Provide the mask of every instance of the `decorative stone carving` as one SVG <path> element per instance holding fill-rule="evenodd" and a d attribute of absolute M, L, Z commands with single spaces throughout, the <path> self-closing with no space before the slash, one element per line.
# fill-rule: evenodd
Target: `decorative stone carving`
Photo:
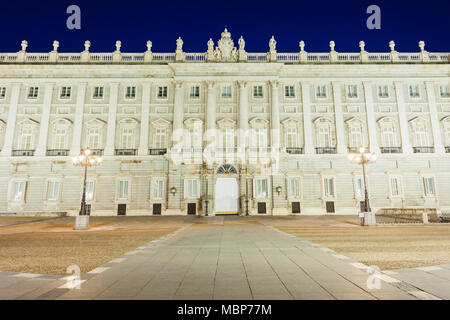
<path fill-rule="evenodd" d="M 152 57 L 153 55 L 151 50 L 152 46 L 152 42 L 149 40 L 148 39 L 146 46 L 147 44 L 147 50 L 144 54 L 144 61 L 146 62 L 150 62 L 152 61 Z"/>
<path fill-rule="evenodd" d="M 58 51 L 59 43 L 56 39 L 53 43 L 53 52 L 57 52 Z"/>
<path fill-rule="evenodd" d="M 121 41 L 117 40 L 115 44 L 116 48 L 116 49 L 113 53 L 113 62 L 117 62 L 121 61 L 121 50 L 120 52 L 121 46 Z"/>
<path fill-rule="evenodd" d="M 238 41 L 239 48 L 238 51 L 238 57 L 239 61 L 246 61 L 247 59 L 247 53 L 245 51 L 245 42 L 242 35 Z"/>
<path fill-rule="evenodd" d="M 391 57 L 391 61 L 394 62 L 399 61 L 398 54 L 398 53 L 395 49 L 395 43 L 392 39 L 389 43 L 389 46 L 391 51 L 390 53 Z"/>
<path fill-rule="evenodd" d="M 207 47 L 208 47 L 207 51 L 206 60 L 209 61 L 210 61 L 214 60 L 214 43 L 212 39 L 210 38 L 207 43 Z"/>
<path fill-rule="evenodd" d="M 223 62 L 232 62 L 237 61 L 238 57 L 237 53 L 237 49 L 235 48 L 234 43 L 231 37 L 231 35 L 228 31 L 226 27 L 225 29 L 221 34 L 221 38 L 218 42 L 218 46 L 216 48 L 214 52 L 214 58 L 216 61 Z"/>
<path fill-rule="evenodd" d="M 57 60 L 58 52 L 59 42 L 55 40 L 53 43 L 53 49 L 50 53 L 49 56 L 49 61 L 54 62 L 58 61 Z"/>
<path fill-rule="evenodd" d="M 184 58 L 185 56 L 182 49 L 183 43 L 184 43 L 180 36 L 176 41 L 176 49 L 175 60 L 178 61 L 184 61 Z"/>
<path fill-rule="evenodd" d="M 26 49 L 28 45 L 28 42 L 26 40 L 22 40 L 21 45 L 21 50 L 22 52 L 26 52 Z"/>
<path fill-rule="evenodd" d="M 274 37 L 273 35 L 269 41 L 269 47 L 268 60 L 271 62 L 276 62 L 277 58 L 276 43 L 276 39 L 275 41 Z"/>
<path fill-rule="evenodd" d="M 82 53 L 81 51 L 81 61 L 85 62 L 89 61 L 89 51 L 91 43 L 90 41 L 86 40 L 84 44 L 85 49 Z"/>
<path fill-rule="evenodd" d="M 304 49 L 305 47 L 305 43 L 302 39 L 299 43 L 300 50 L 299 55 L 299 60 L 302 64 L 303 63 L 307 62 L 307 53 Z"/>

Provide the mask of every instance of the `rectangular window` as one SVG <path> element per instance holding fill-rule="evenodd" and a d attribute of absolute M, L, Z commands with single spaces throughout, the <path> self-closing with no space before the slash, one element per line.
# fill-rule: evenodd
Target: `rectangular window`
<path fill-rule="evenodd" d="M 365 194 L 364 193 L 363 187 L 364 189 L 363 182 L 363 178 L 357 178 L 355 181 L 355 193 L 357 197 L 361 197 Z"/>
<path fill-rule="evenodd" d="M 154 179 L 152 183 L 152 198 L 155 199 L 163 199 L 164 195 L 164 180 L 162 179 Z"/>
<path fill-rule="evenodd" d="M 325 98 L 326 96 L 326 86 L 324 85 L 320 85 L 322 86 L 316 86 L 316 97 L 319 98 Z"/>
<path fill-rule="evenodd" d="M 292 177 L 288 178 L 288 197 L 291 198 L 299 198 L 300 196 L 300 179 L 297 177 Z"/>
<path fill-rule="evenodd" d="M 331 139 L 329 129 L 328 127 L 319 127 L 319 136 L 318 147 L 326 148 L 331 146 Z"/>
<path fill-rule="evenodd" d="M 231 96 L 231 86 L 223 86 L 222 89 L 222 97 L 225 98 L 230 98 Z"/>
<path fill-rule="evenodd" d="M 0 99 L 4 99 L 6 96 L 6 87 L 0 87 Z"/>
<path fill-rule="evenodd" d="M 255 190 L 254 194 L 255 198 L 266 198 L 267 196 L 267 179 L 265 178 L 256 178 L 255 181 Z"/>
<path fill-rule="evenodd" d="M 396 197 L 401 196 L 402 192 L 401 185 L 401 178 L 399 177 L 391 177 L 390 180 L 390 188 L 391 196 Z"/>
<path fill-rule="evenodd" d="M 432 177 L 423 177 L 423 181 L 424 185 L 425 196 L 431 196 L 435 195 L 435 191 L 434 178 Z"/>
<path fill-rule="evenodd" d="M 54 149 L 66 149 L 66 128 L 64 127 L 56 127 L 55 132 Z"/>
<path fill-rule="evenodd" d="M 198 86 L 191 86 L 190 89 L 190 98 L 199 98 L 200 94 L 200 87 Z"/>
<path fill-rule="evenodd" d="M 347 94 L 348 98 L 356 98 L 357 96 L 357 86 L 355 85 L 348 85 L 347 88 Z"/>
<path fill-rule="evenodd" d="M 261 86 L 253 86 L 253 97 L 256 98 L 262 98 L 263 96 L 263 87 Z"/>
<path fill-rule="evenodd" d="M 296 148 L 298 147 L 297 138 L 297 128 L 293 127 L 288 127 L 286 130 L 286 148 Z"/>
<path fill-rule="evenodd" d="M 61 99 L 69 99 L 71 96 L 71 87 L 61 87 L 60 96 Z"/>
<path fill-rule="evenodd" d="M 98 128 L 90 128 L 88 131 L 88 140 L 87 147 L 91 149 L 99 149 L 101 148 L 100 143 L 100 129 Z"/>
<path fill-rule="evenodd" d="M 361 128 L 359 127 L 352 127 L 348 130 L 350 130 L 350 147 L 353 148 L 357 148 L 361 146 L 362 144 L 362 139 Z"/>
<path fill-rule="evenodd" d="M 392 127 L 382 127 L 382 143 L 383 147 L 395 147 L 396 145 L 396 140 L 393 129 Z"/>
<path fill-rule="evenodd" d="M 161 86 L 159 87 L 158 88 L 158 93 L 157 97 L 160 98 L 167 98 L 168 94 L 168 90 L 167 86 Z"/>
<path fill-rule="evenodd" d="M 24 200 L 25 192 L 26 181 L 14 181 L 13 186 L 13 201 L 22 201 Z"/>
<path fill-rule="evenodd" d="M 33 129 L 31 128 L 23 128 L 22 131 L 19 144 L 19 149 L 24 150 L 29 150 L 33 149 Z"/>
<path fill-rule="evenodd" d="M 126 90 L 125 98 L 130 99 L 134 99 L 136 96 L 136 87 L 134 86 L 128 86 L 127 85 Z"/>
<path fill-rule="evenodd" d="M 51 180 L 48 183 L 48 200 L 58 200 L 59 196 L 59 191 L 60 183 L 59 181 Z"/>
<path fill-rule="evenodd" d="M 189 132 L 190 140 L 186 140 L 189 141 L 191 145 L 185 147 L 193 147 L 200 148 L 202 145 L 200 129 L 196 127 L 193 128 L 189 128 Z"/>
<path fill-rule="evenodd" d="M 94 181 L 92 180 L 87 180 L 86 183 L 86 201 L 92 201 L 94 197 Z"/>
<path fill-rule="evenodd" d="M 334 182 L 334 178 L 324 178 L 324 186 L 325 196 L 328 197 L 334 197 L 335 193 Z"/>
<path fill-rule="evenodd" d="M 383 86 L 378 86 L 378 96 L 381 98 L 387 98 L 389 96 L 388 91 L 388 86 L 386 85 L 381 85 Z"/>
<path fill-rule="evenodd" d="M 28 98 L 31 99 L 36 99 L 38 96 L 39 88 L 37 87 L 29 87 Z"/>
<path fill-rule="evenodd" d="M 93 98 L 96 99 L 102 99 L 104 95 L 103 96 L 104 92 L 104 87 L 102 87 L 96 86 L 98 87 L 94 87 Z"/>
<path fill-rule="evenodd" d="M 223 147 L 227 148 L 231 148 L 234 147 L 234 133 L 232 128 L 224 128 L 222 129 L 223 143 Z"/>
<path fill-rule="evenodd" d="M 190 199 L 198 198 L 199 196 L 199 180 L 197 179 L 185 179 L 184 182 L 184 197 Z"/>
<path fill-rule="evenodd" d="M 426 130 L 424 126 L 417 126 L 415 129 L 415 136 L 414 134 L 415 140 L 415 146 L 418 147 L 424 147 L 428 146 L 427 135 Z"/>
<path fill-rule="evenodd" d="M 286 86 L 284 87 L 285 89 L 285 97 L 288 98 L 294 98 L 295 96 L 294 86 Z"/>
<path fill-rule="evenodd" d="M 446 97 L 450 97 L 449 88 L 449 86 L 447 85 L 441 85 L 440 88 L 440 96 L 446 98 Z M 5 89 L 4 87 L 3 89 Z M 1 94 L 0 96 L 1 98 Z"/>
<path fill-rule="evenodd" d="M 120 180 L 119 182 L 118 189 L 119 187 L 118 194 L 118 199 L 128 199 L 129 195 L 129 181 L 127 180 Z"/>
<path fill-rule="evenodd" d="M 166 148 L 166 128 L 157 128 L 155 132 L 154 141 L 154 145 L 156 149 L 159 149 Z"/>
<path fill-rule="evenodd" d="M 256 130 L 255 128 L 256 138 L 256 147 L 260 148 L 265 147 L 267 147 L 267 130 L 264 128 L 257 128 Z"/>
<path fill-rule="evenodd" d="M 409 93 L 410 97 L 416 98 L 414 97 L 419 97 L 419 89 L 418 85 L 410 85 L 409 88 Z"/>
<path fill-rule="evenodd" d="M 121 143 L 120 145 L 122 149 L 133 149 L 134 147 L 134 129 L 132 128 L 122 128 Z"/>

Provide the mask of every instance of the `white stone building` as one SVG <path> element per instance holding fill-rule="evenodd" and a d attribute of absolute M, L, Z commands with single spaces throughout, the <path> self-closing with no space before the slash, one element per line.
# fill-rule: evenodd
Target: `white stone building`
<path fill-rule="evenodd" d="M 348 151 L 363 145 L 379 155 L 378 160 L 368 166 L 368 185 L 372 210 L 377 211 L 386 208 L 431 208 L 450 209 L 450 140 L 449 53 L 428 53 L 421 41 L 419 53 L 398 53 L 391 41 L 388 53 L 368 53 L 360 41 L 361 52 L 339 54 L 331 41 L 329 53 L 308 53 L 302 40 L 298 53 L 277 53 L 275 39 L 270 39 L 268 53 L 247 53 L 241 36 L 237 49 L 226 29 L 216 44 L 209 39 L 206 53 L 184 53 L 182 39 L 177 39 L 176 53 L 152 53 L 150 40 L 145 53 L 121 53 L 119 40 L 113 53 L 90 53 L 88 40 L 82 53 L 58 53 L 58 41 L 50 53 L 28 53 L 26 40 L 18 53 L 0 53 L 0 211 L 20 214 L 50 212 L 78 213 L 82 190 L 82 168 L 73 166 L 71 157 L 87 147 L 104 156 L 102 165 L 88 170 L 87 199 L 93 215 L 205 214 L 207 197 L 209 213 L 245 213 L 247 199 L 250 214 L 356 214 L 363 199 L 362 169 L 346 160 Z"/>

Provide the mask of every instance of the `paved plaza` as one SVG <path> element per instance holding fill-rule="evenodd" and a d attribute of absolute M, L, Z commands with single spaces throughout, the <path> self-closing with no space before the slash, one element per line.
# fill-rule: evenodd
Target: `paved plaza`
<path fill-rule="evenodd" d="M 80 289 L 72 288 L 73 284 L 65 277 L 59 276 L 5 272 L 0 272 L 0 299 L 324 299 L 328 300 L 341 299 L 450 299 L 450 265 L 388 271 L 381 273 L 318 244 L 293 236 L 263 224 L 250 223 L 220 224 L 222 217 L 211 217 L 204 223 L 190 224 L 123 255 L 81 276 Z"/>

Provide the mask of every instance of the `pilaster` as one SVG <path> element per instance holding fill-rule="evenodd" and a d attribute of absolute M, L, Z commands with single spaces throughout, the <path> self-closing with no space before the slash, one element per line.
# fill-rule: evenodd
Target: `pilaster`
<path fill-rule="evenodd" d="M 394 84 L 395 88 L 398 111 L 398 114 L 400 129 L 402 145 L 402 149 L 403 153 L 412 153 L 412 150 L 409 137 L 408 126 L 404 100 L 403 87 L 403 82 L 395 82 Z"/>
<path fill-rule="evenodd" d="M 139 144 L 138 155 L 147 155 L 149 147 L 149 119 L 150 99 L 151 83 L 144 83 L 142 87 L 142 95 L 141 116 L 140 137 Z"/>
<path fill-rule="evenodd" d="M 3 156 L 11 156 L 12 147 L 14 136 L 16 121 L 17 111 L 21 85 L 20 83 L 14 83 L 11 87 L 11 97 L 9 109 L 7 122 L 5 131 L 5 135 L 4 144 L 0 154 Z"/>
<path fill-rule="evenodd" d="M 311 111 L 310 88 L 310 84 L 308 83 L 302 82 L 301 85 L 302 96 L 303 116 L 304 141 L 304 154 L 314 154 L 314 149 L 312 131 Z"/>
<path fill-rule="evenodd" d="M 364 94 L 366 110 L 366 117 L 367 123 L 368 137 L 369 141 L 368 142 L 370 151 L 379 154 L 380 152 L 378 143 L 377 138 L 377 130 L 375 118 L 374 113 L 373 94 L 372 89 L 372 83 L 367 82 L 363 82 Z"/>
<path fill-rule="evenodd" d="M 109 111 L 108 115 L 107 134 L 106 144 L 105 148 L 104 155 L 109 156 L 114 155 L 115 142 L 116 119 L 118 100 L 118 89 L 119 83 L 115 82 L 110 83 Z"/>
<path fill-rule="evenodd" d="M 341 95 L 341 90 L 342 86 L 341 83 L 333 82 L 332 85 L 333 89 L 334 111 L 335 116 L 336 136 L 337 153 L 343 154 L 347 152 L 345 135 L 344 123 L 343 119 Z"/>
<path fill-rule="evenodd" d="M 42 114 L 40 122 L 40 128 L 38 144 L 36 149 L 35 156 L 45 156 L 46 152 L 48 136 L 48 130 L 51 107 L 53 91 L 54 83 L 49 83 L 45 85 L 44 96 L 42 110 Z"/>
<path fill-rule="evenodd" d="M 73 134 L 72 145 L 70 151 L 70 155 L 77 155 L 80 153 L 81 145 L 81 140 L 83 124 L 84 112 L 85 97 L 86 89 L 86 83 L 80 83 L 77 88 L 77 93 L 76 106 L 74 122 L 73 129 Z"/>
<path fill-rule="evenodd" d="M 445 149 L 443 145 L 440 127 L 436 105 L 435 88 L 435 83 L 426 81 L 425 84 L 427 95 L 428 101 L 431 126 L 433 136 L 434 148 L 436 153 L 445 153 Z"/>

